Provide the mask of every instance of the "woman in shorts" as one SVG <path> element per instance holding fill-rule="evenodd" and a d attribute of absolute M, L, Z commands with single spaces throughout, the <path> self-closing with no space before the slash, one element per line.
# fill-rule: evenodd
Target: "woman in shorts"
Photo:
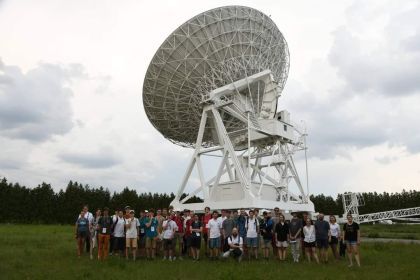
<path fill-rule="evenodd" d="M 339 241 L 341 238 L 340 227 L 338 224 L 334 215 L 331 215 L 329 219 L 330 229 L 331 236 L 330 243 L 331 244 L 329 244 L 332 250 L 333 255 L 337 261 L 339 258 L 339 254 L 337 248 Z"/>
<path fill-rule="evenodd" d="M 315 259 L 318 264 L 320 262 L 316 253 L 316 244 L 315 227 L 312 223 L 310 218 L 308 216 L 305 221 L 305 226 L 303 227 L 304 239 L 305 254 L 306 254 L 308 262 L 311 262 L 311 256 Z"/>
<path fill-rule="evenodd" d="M 343 239 L 345 242 L 347 246 L 347 251 L 349 258 L 349 267 L 353 266 L 352 256 L 354 253 L 354 257 L 358 266 L 360 267 L 359 244 L 360 246 L 360 231 L 359 226 L 355 221 L 354 223 L 353 218 L 351 214 L 347 214 L 347 223 L 344 224 L 343 229 Z"/>
<path fill-rule="evenodd" d="M 195 214 L 193 218 L 193 223 L 192 221 L 190 229 L 191 231 L 191 251 L 193 259 L 193 260 L 197 261 L 199 260 L 199 256 L 201 244 L 201 237 L 203 229 L 202 223 L 201 222 L 197 214 Z"/>
<path fill-rule="evenodd" d="M 286 255 L 288 244 L 290 238 L 289 233 L 289 227 L 287 223 L 285 222 L 285 218 L 283 214 L 279 214 L 279 222 L 276 224 L 275 229 L 276 242 L 276 246 L 278 249 L 278 256 L 280 261 L 284 261 L 286 259 Z"/>
<path fill-rule="evenodd" d="M 77 220 L 75 226 L 76 235 L 77 243 L 77 253 L 78 257 L 80 257 L 84 247 L 86 238 L 89 236 L 89 229 L 90 225 L 89 221 L 85 216 L 85 212 L 81 211 L 80 216 Z"/>
<path fill-rule="evenodd" d="M 128 219 L 125 219 L 125 227 L 126 231 L 125 238 L 125 245 L 126 249 L 125 252 L 127 261 L 129 258 L 129 254 L 131 248 L 132 258 L 133 256 L 133 261 L 136 261 L 137 252 L 138 230 L 140 226 L 140 222 L 139 221 L 135 216 L 135 212 L 134 210 L 130 210 Z"/>

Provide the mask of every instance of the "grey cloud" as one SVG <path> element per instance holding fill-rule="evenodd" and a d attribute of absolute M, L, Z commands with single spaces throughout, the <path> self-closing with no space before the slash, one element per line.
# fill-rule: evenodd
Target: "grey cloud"
<path fill-rule="evenodd" d="M 120 158 L 113 154 L 112 152 L 108 153 L 105 151 L 94 153 L 63 153 L 59 155 L 60 159 L 66 162 L 86 168 L 101 168 L 99 169 L 108 168 L 116 165 L 121 162 Z"/>
<path fill-rule="evenodd" d="M 420 132 L 416 128 L 418 124 L 418 110 L 413 106 L 408 106 L 404 103 L 420 104 L 420 96 L 407 96 L 411 102 L 399 102 L 402 100 L 387 99 L 378 94 L 355 96 L 348 94 L 342 89 L 329 93 L 330 99 L 318 98 L 314 93 L 304 89 L 295 80 L 287 87 L 287 97 L 284 105 L 280 102 L 281 106 L 287 108 L 292 114 L 292 120 L 304 119 L 306 124 L 309 136 L 307 140 L 309 149 L 308 156 L 322 158 L 320 159 L 332 158 L 338 155 L 351 159 L 350 148 L 362 148 L 387 143 L 391 145 L 401 145 L 406 147 L 408 152 L 415 153 L 420 152 Z"/>
<path fill-rule="evenodd" d="M 70 131 L 74 125 L 72 120 L 73 114 L 70 101 L 73 93 L 69 87 L 73 78 L 83 78 L 87 75 L 83 72 L 83 67 L 79 64 L 72 64 L 65 66 L 54 64 L 41 63 L 36 68 L 29 70 L 25 75 L 19 67 L 6 65 L 0 62 L 0 131 L 3 137 L 7 137 L 13 139 L 24 139 L 30 141 L 37 142 L 46 140 L 55 135 L 63 135 Z"/>
<path fill-rule="evenodd" d="M 318 97 L 315 93 L 308 90 L 296 81 L 289 81 L 287 88 L 287 109 L 300 118 L 306 120 L 309 136 L 308 140 L 309 150 L 308 156 L 323 158 L 330 158 L 339 155 L 351 158 L 350 147 L 362 148 L 387 143 L 391 146 L 396 145 L 405 146 L 410 153 L 420 153 L 420 132 L 417 128 L 420 118 L 418 117 L 420 100 L 420 56 L 419 47 L 420 43 L 418 13 L 409 12 L 404 14 L 404 20 L 395 20 L 403 15 L 394 15 L 390 18 L 384 37 L 386 41 L 371 51 L 365 46 L 365 42 L 346 27 L 340 27 L 333 33 L 334 41 L 328 56 L 329 62 L 337 71 L 338 77 L 345 82 L 344 86 L 329 90 L 326 98 Z M 392 159 L 378 157 L 377 161 L 383 163 Z M 414 9 L 420 11 L 420 5 Z M 398 30 L 405 31 L 398 34 Z"/>
<path fill-rule="evenodd" d="M 374 159 L 379 163 L 384 164 L 388 164 L 394 161 L 398 160 L 398 157 L 392 157 L 387 156 L 383 157 L 378 157 Z"/>
<path fill-rule="evenodd" d="M 349 31 L 347 27 L 342 27 L 333 32 L 334 42 L 329 55 L 329 60 L 332 66 L 336 67 L 338 75 L 346 82 L 348 91 L 358 93 L 375 92 L 391 97 L 398 97 L 418 93 L 420 92 L 420 81 L 419 77 L 420 69 L 420 36 L 419 32 L 420 28 L 420 23 L 418 20 L 418 14 L 411 12 L 396 15 L 389 20 L 383 40 L 376 48 L 368 52 L 361 38 Z M 420 5 L 412 10 L 420 11 Z M 405 30 L 414 30 L 415 35 Z M 404 16 L 404 21 L 397 20 Z"/>
<path fill-rule="evenodd" d="M 22 166 L 22 162 L 17 160 L 12 159 L 8 158 L 10 159 L 7 159 L 0 161 L 0 168 L 3 169 L 20 169 Z"/>

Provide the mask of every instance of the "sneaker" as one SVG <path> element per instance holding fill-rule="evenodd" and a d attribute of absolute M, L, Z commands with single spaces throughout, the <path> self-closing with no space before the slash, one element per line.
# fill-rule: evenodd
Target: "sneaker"
<path fill-rule="evenodd" d="M 170 256 L 169 259 L 169 261 L 172 261 L 173 260 Z"/>
<path fill-rule="evenodd" d="M 164 262 L 166 260 L 166 256 L 164 256 L 163 258 Z"/>
<path fill-rule="evenodd" d="M 173 258 L 172 256 L 172 260 L 175 261 L 176 259 L 175 255 Z"/>

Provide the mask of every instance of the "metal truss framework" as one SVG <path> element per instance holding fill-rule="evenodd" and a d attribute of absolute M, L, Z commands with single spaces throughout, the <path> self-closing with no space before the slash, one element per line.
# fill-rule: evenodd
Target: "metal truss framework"
<path fill-rule="evenodd" d="M 354 216 L 354 217 L 358 217 L 359 215 L 359 211 L 358 207 L 360 206 L 364 206 L 364 202 L 363 198 L 359 193 L 347 192 L 342 195 L 343 206 L 344 210 L 344 215 L 350 214 Z"/>
<path fill-rule="evenodd" d="M 297 137 L 288 138 L 284 135 L 278 134 L 268 126 L 264 125 L 264 119 L 261 114 L 257 117 L 247 109 L 247 105 L 239 101 L 244 99 L 242 88 L 251 88 L 253 84 L 263 82 L 265 90 L 263 100 L 267 100 L 267 96 L 271 96 L 273 104 L 277 102 L 278 93 L 269 86 L 273 83 L 270 71 L 263 71 L 254 75 L 215 90 L 208 94 L 208 99 L 203 100 L 204 106 L 194 153 L 188 166 L 184 177 L 174 200 L 171 204 L 176 209 L 183 209 L 187 207 L 193 210 L 203 210 L 206 205 L 214 209 L 229 209 L 258 207 L 271 209 L 275 207 L 290 211 L 314 211 L 313 205 L 309 198 L 309 191 L 303 187 L 293 160 L 293 156 L 296 151 L 305 149 L 304 143 L 305 133 L 297 133 Z M 204 155 L 218 151 L 221 159 L 216 175 L 209 180 L 205 180 L 202 160 Z M 226 129 L 222 113 L 229 113 L 246 127 L 230 133 Z M 195 167 L 199 176 L 200 184 L 187 197 L 180 199 Z M 212 133 L 216 140 L 217 145 L 212 147 L 203 147 L 202 143 L 205 130 L 208 122 L 212 122 Z M 203 195 L 204 203 L 185 204 L 191 198 L 199 193 Z M 245 147 L 242 152 L 235 151 L 235 147 Z M 291 125 L 273 119 L 282 126 Z M 289 188 L 293 180 L 296 185 L 294 189 Z M 250 121 L 253 115 L 254 120 Z"/>
<path fill-rule="evenodd" d="M 344 219 L 347 214 L 351 214 L 356 222 L 361 223 L 366 223 L 384 220 L 395 219 L 406 217 L 415 216 L 420 215 L 420 207 L 402 209 L 386 211 L 374 213 L 364 214 L 360 215 L 359 212 L 358 207 L 364 205 L 363 196 L 359 193 L 355 193 L 349 192 L 342 195 L 344 211 Z"/>
<path fill-rule="evenodd" d="M 360 223 L 365 223 L 383 220 L 398 218 L 414 216 L 420 215 L 420 207 L 414 207 L 416 208 L 411 208 L 394 210 L 375 213 L 365 214 L 357 216 L 356 221 Z"/>

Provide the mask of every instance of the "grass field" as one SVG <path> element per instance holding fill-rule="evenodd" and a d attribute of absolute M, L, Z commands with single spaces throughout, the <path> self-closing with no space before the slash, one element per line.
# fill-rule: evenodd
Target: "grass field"
<path fill-rule="evenodd" d="M 220 261 L 212 262 L 205 260 L 196 263 L 189 260 L 170 262 L 165 262 L 161 260 L 151 261 L 139 260 L 135 262 L 111 257 L 105 262 L 92 261 L 85 255 L 79 260 L 76 256 L 75 241 L 73 237 L 73 228 L 69 226 L 18 225 L 0 225 L 0 279 L 147 279 L 257 279 L 283 279 L 287 278 L 300 279 L 402 279 L 420 279 L 420 245 L 408 244 L 393 244 L 377 243 L 363 244 L 361 249 L 362 267 L 347 268 L 347 261 L 319 265 L 303 262 L 296 264 L 289 262 L 283 263 L 273 260 L 267 262 L 262 260 L 238 263 L 232 261 L 224 262 Z"/>
<path fill-rule="evenodd" d="M 374 225 L 362 225 L 362 230 L 361 232 L 363 237 L 378 238 L 406 239 L 420 240 L 420 225 L 418 224 L 413 225 L 399 224 L 394 224 L 390 225 L 384 224 L 376 224 Z"/>

